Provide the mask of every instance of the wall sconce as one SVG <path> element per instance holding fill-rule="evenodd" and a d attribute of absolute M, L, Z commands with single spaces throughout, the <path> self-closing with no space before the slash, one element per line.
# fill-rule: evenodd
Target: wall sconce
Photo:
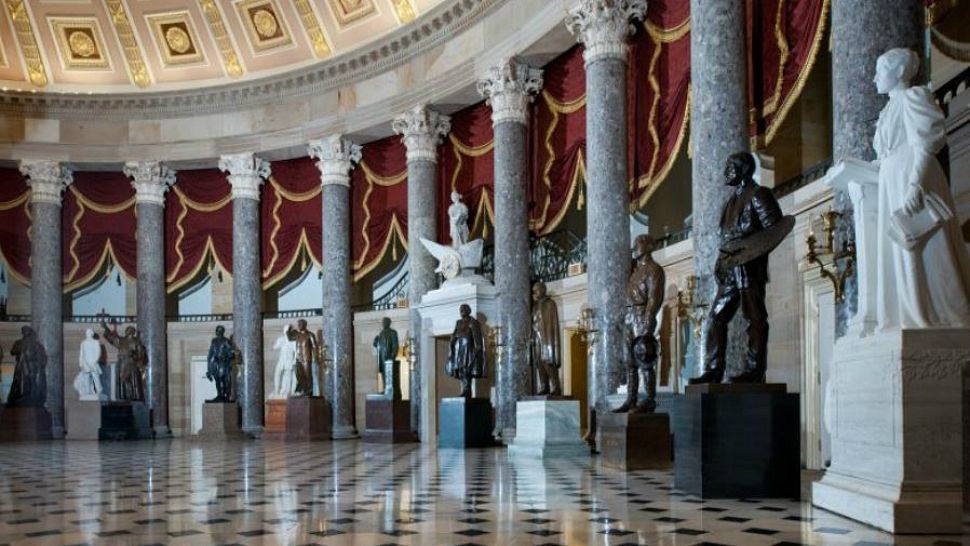
<path fill-rule="evenodd" d="M 829 209 L 828 211 L 819 215 L 824 233 L 825 245 L 819 245 L 810 218 L 810 227 L 806 242 L 808 249 L 804 259 L 809 266 L 817 266 L 821 275 L 831 281 L 834 289 L 834 297 L 837 302 L 844 301 L 846 280 L 854 273 L 856 253 L 854 245 L 851 241 L 845 241 L 841 249 L 835 249 L 835 232 L 838 222 L 842 217 L 841 213 Z M 839 271 L 840 262 L 846 265 Z"/>
<path fill-rule="evenodd" d="M 408 337 L 403 348 L 403 353 L 405 358 L 408 363 L 410 372 L 413 374 L 416 369 L 416 364 L 418 358 L 416 348 L 417 346 L 415 337 Z"/>
<path fill-rule="evenodd" d="M 678 317 L 689 320 L 693 327 L 694 339 L 699 339 L 701 335 L 701 329 L 708 305 L 703 303 L 697 303 L 696 293 L 698 279 L 696 275 L 689 275 L 686 279 L 686 289 L 677 291 L 677 307 Z"/>
<path fill-rule="evenodd" d="M 594 312 L 586 303 L 580 309 L 579 317 L 577 320 L 577 330 L 582 340 L 587 343 L 590 349 L 597 343 L 597 335 L 599 331 L 596 327 Z"/>
<path fill-rule="evenodd" d="M 496 371 L 501 364 L 505 345 L 503 327 L 497 324 L 491 328 L 487 335 L 487 343 L 492 347 L 495 357 L 495 365 Z"/>

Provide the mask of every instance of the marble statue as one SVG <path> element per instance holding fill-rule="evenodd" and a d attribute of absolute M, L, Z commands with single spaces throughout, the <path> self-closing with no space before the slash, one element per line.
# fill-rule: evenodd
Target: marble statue
<path fill-rule="evenodd" d="M 555 302 L 547 295 L 546 286 L 542 281 L 537 281 L 532 288 L 532 356 L 539 378 L 539 382 L 536 395 L 545 395 L 562 396 L 562 390 L 559 374 L 559 370 L 561 366 L 561 337 L 558 312 Z"/>
<path fill-rule="evenodd" d="M 7 399 L 7 407 L 38 407 L 43 406 L 46 400 L 46 375 L 47 353 L 30 326 L 22 326 L 22 338 L 16 341 L 11 349 L 11 354 L 15 359 L 15 368 L 11 386 Z"/>
<path fill-rule="evenodd" d="M 477 378 L 482 378 L 486 376 L 487 370 L 485 355 L 485 342 L 481 326 L 478 320 L 471 316 L 471 309 L 469 305 L 463 303 L 459 309 L 461 319 L 457 321 L 449 342 L 449 352 L 445 370 L 448 375 L 459 380 L 461 384 L 461 396 L 467 398 L 472 397 L 472 379 Z"/>
<path fill-rule="evenodd" d="M 105 340 L 118 350 L 117 362 L 118 372 L 118 399 L 124 401 L 144 401 L 144 374 L 147 367 L 147 353 L 135 327 L 131 326 L 126 327 L 124 336 L 119 336 L 119 334 L 109 329 L 107 324 L 102 320 L 101 324 Z"/>
<path fill-rule="evenodd" d="M 728 325 L 739 309 L 748 323 L 747 334 L 747 348 L 742 371 L 728 378 L 731 383 L 764 383 L 767 364 L 768 318 L 765 303 L 765 288 L 768 278 L 768 255 L 794 227 L 794 218 L 783 214 L 770 189 L 758 185 L 753 178 L 756 168 L 754 157 L 748 151 L 732 154 L 727 160 L 725 171 L 726 184 L 736 189 L 724 206 L 720 222 L 721 246 L 714 273 L 718 289 L 708 314 L 705 340 L 704 373 L 690 380 L 691 384 L 721 382 L 725 373 Z"/>
<path fill-rule="evenodd" d="M 317 353 L 317 339 L 313 332 L 308 330 L 306 320 L 299 319 L 295 330 L 290 326 L 287 331 L 288 339 L 295 342 L 296 348 L 296 362 L 294 367 L 296 379 L 296 396 L 313 396 L 313 366 L 314 358 Z"/>
<path fill-rule="evenodd" d="M 80 343 L 78 364 L 79 370 L 74 380 L 73 385 L 78 395 L 80 400 L 101 400 L 103 389 L 101 361 L 103 346 L 95 337 L 93 329 L 86 329 L 85 334 L 85 339 Z"/>
<path fill-rule="evenodd" d="M 640 234 L 634 241 L 632 256 L 635 265 L 627 284 L 627 307 L 625 321 L 626 341 L 629 348 L 629 358 L 627 364 L 627 400 L 614 412 L 653 412 L 656 408 L 656 368 L 659 352 L 657 337 L 658 317 L 663 302 L 665 283 L 665 274 L 663 268 L 651 257 L 656 244 L 652 236 Z M 646 399 L 638 401 L 641 373 L 646 392 Z"/>
<path fill-rule="evenodd" d="M 381 376 L 384 387 L 384 397 L 391 399 L 401 399 L 399 379 L 397 372 L 397 357 L 399 349 L 398 333 L 391 327 L 391 319 L 385 316 L 382 320 L 382 330 L 374 339 L 373 344 L 377 357 L 378 371 Z"/>
<path fill-rule="evenodd" d="M 451 196 L 452 203 L 448 209 L 448 214 L 450 221 L 450 230 L 449 234 L 452 242 L 452 247 L 457 249 L 468 242 L 469 229 L 467 224 L 468 216 L 468 208 L 462 201 L 461 194 L 456 191 L 452 191 Z"/>
<path fill-rule="evenodd" d="M 274 372 L 274 385 L 272 398 L 287 398 L 295 394 L 296 390 L 296 379 L 295 372 L 297 348 L 295 342 L 290 340 L 288 334 L 290 328 L 288 325 L 274 343 L 273 348 L 279 352 L 278 360 Z"/>
<path fill-rule="evenodd" d="M 217 396 L 206 402 L 228 403 L 233 401 L 232 382 L 232 372 L 235 355 L 235 350 L 231 339 L 225 337 L 225 328 L 220 325 L 215 328 L 215 336 L 211 341 L 207 359 L 207 369 L 206 378 L 216 384 Z"/>
<path fill-rule="evenodd" d="M 878 176 L 878 228 L 876 232 L 876 310 L 878 326 L 882 330 L 898 328 L 970 327 L 970 259 L 962 239 L 952 196 L 944 173 L 935 156 L 946 143 L 945 117 L 927 87 L 909 85 L 919 69 L 919 57 L 909 49 L 893 49 L 878 57 L 874 82 L 878 92 L 889 96 L 888 103 L 879 115 L 873 145 L 877 156 Z"/>

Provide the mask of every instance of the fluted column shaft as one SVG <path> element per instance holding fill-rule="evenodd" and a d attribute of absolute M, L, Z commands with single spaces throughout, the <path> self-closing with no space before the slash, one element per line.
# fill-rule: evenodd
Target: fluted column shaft
<path fill-rule="evenodd" d="M 332 438 L 337 439 L 357 437 L 354 408 L 353 316 L 351 306 L 350 191 L 350 171 L 355 163 L 360 161 L 361 147 L 337 136 L 309 143 L 309 155 L 318 159 L 317 166 L 321 173 L 323 233 L 323 337 L 330 348 L 333 370 L 330 391 L 326 395 L 332 407 Z"/>
<path fill-rule="evenodd" d="M 591 406 L 600 411 L 608 409 L 606 396 L 616 391 L 625 373 L 624 320 L 626 306 L 625 289 L 630 268 L 629 203 L 627 160 L 627 127 L 626 78 L 628 50 L 627 40 L 633 31 L 632 20 L 642 20 L 646 12 L 646 0 L 583 0 L 568 13 L 567 26 L 585 46 L 584 57 L 586 70 L 587 168 L 587 187 L 588 303 L 593 312 L 597 334 L 594 339 L 589 385 Z"/>
<path fill-rule="evenodd" d="M 243 368 L 241 385 L 236 388 L 242 411 L 242 431 L 251 436 L 259 436 L 263 429 L 263 378 L 261 292 L 259 203 L 260 186 L 270 173 L 270 164 L 250 153 L 223 155 L 219 162 L 219 168 L 228 173 L 228 179 L 232 187 L 233 218 L 233 337 L 241 356 Z"/>
<path fill-rule="evenodd" d="M 496 416 L 496 432 L 508 443 L 516 434 L 516 402 L 531 393 L 530 341 L 531 331 L 529 234 L 527 185 L 528 179 L 527 137 L 528 104 L 542 86 L 541 71 L 514 60 L 505 60 L 490 69 L 487 76 L 478 82 L 478 89 L 492 107 L 495 177 L 495 283 L 498 293 L 498 322 L 502 326 L 505 345 L 498 370 Z"/>
<path fill-rule="evenodd" d="M 20 163 L 20 170 L 26 177 L 31 190 L 30 202 L 31 214 L 31 306 L 32 327 L 47 354 L 46 373 L 47 378 L 45 406 L 52 418 L 52 437 L 56 439 L 64 438 L 65 432 L 64 407 L 64 374 L 62 310 L 61 211 L 62 192 L 72 181 L 71 172 L 56 161 L 38 160 L 25 160 Z"/>
<path fill-rule="evenodd" d="M 136 191 L 137 222 L 136 229 L 137 269 L 137 323 L 141 338 L 146 347 L 148 360 L 147 367 L 146 402 L 152 411 L 153 426 L 157 437 L 171 436 L 168 418 L 167 322 L 165 315 L 164 224 L 164 194 L 175 180 L 175 173 L 156 161 L 130 162 L 125 165 L 124 173 L 132 179 L 132 184 Z"/>
<path fill-rule="evenodd" d="M 407 152 L 408 198 L 408 251 L 410 264 L 409 279 L 409 298 L 410 314 L 409 335 L 414 341 L 413 352 L 420 355 L 421 322 L 420 315 L 416 308 L 424 294 L 436 287 L 434 259 L 421 243 L 420 238 L 437 241 L 437 150 L 441 140 L 450 130 L 450 118 L 440 114 L 424 105 L 419 105 L 394 119 L 392 126 L 395 132 L 402 135 Z M 411 423 L 412 430 L 417 433 L 419 428 L 421 387 L 420 374 L 415 371 L 410 377 Z"/>

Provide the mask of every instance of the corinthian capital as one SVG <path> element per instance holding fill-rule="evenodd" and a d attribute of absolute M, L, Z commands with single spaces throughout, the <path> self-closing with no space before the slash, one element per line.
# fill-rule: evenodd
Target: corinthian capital
<path fill-rule="evenodd" d="M 437 147 L 450 130 L 450 117 L 431 109 L 425 104 L 421 104 L 398 116 L 392 121 L 392 129 L 398 134 L 402 135 L 407 151 L 407 161 L 422 160 L 437 162 Z"/>
<path fill-rule="evenodd" d="M 585 45 L 584 60 L 587 65 L 601 58 L 617 58 L 625 61 L 627 57 L 627 40 L 634 30 L 633 22 L 645 18 L 647 7 L 647 0 L 581 0 L 578 5 L 569 10 L 565 23 L 570 32 L 576 35 L 578 41 Z"/>
<path fill-rule="evenodd" d="M 245 198 L 259 200 L 259 187 L 270 174 L 270 163 L 256 156 L 252 153 L 239 153 L 237 154 L 229 154 L 221 156 L 218 165 L 220 170 L 228 173 L 228 180 L 231 185 L 232 199 Z"/>
<path fill-rule="evenodd" d="M 175 181 L 175 171 L 163 166 L 159 161 L 142 161 L 140 162 L 127 162 L 123 169 L 124 174 L 132 179 L 131 183 L 136 192 L 136 203 L 150 203 L 164 206 L 164 197 L 169 188 Z"/>
<path fill-rule="evenodd" d="M 60 206 L 62 194 L 65 189 L 73 180 L 72 172 L 66 167 L 57 161 L 49 160 L 22 160 L 19 165 L 20 172 L 27 178 L 27 182 L 31 189 L 31 203 L 48 203 Z"/>
<path fill-rule="evenodd" d="M 478 81 L 477 88 L 479 93 L 485 98 L 492 109 L 492 118 L 494 126 L 508 121 L 526 124 L 528 107 L 534 95 L 538 93 L 542 86 L 542 71 L 526 64 L 513 59 L 504 59 L 498 64 L 491 67 L 486 77 Z"/>
<path fill-rule="evenodd" d="M 311 157 L 318 159 L 316 164 L 321 174 L 321 185 L 337 184 L 349 187 L 350 183 L 350 171 L 361 158 L 361 146 L 343 138 L 337 134 L 322 139 L 309 142 L 308 151 Z"/>

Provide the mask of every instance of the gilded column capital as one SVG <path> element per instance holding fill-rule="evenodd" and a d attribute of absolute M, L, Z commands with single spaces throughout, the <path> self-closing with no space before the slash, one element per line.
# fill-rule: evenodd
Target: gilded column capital
<path fill-rule="evenodd" d="M 450 117 L 431 109 L 425 104 L 421 104 L 395 118 L 392 123 L 392 129 L 398 134 L 402 135 L 407 152 L 407 161 L 423 160 L 437 163 L 437 147 L 451 130 Z"/>
<path fill-rule="evenodd" d="M 228 180 L 231 186 L 232 199 L 246 198 L 258 201 L 260 197 L 260 186 L 270 174 L 271 170 L 269 162 L 258 157 L 252 153 L 222 154 L 217 167 L 222 171 L 228 173 Z"/>
<path fill-rule="evenodd" d="M 614 58 L 626 61 L 628 53 L 627 40 L 634 31 L 633 21 L 644 20 L 647 9 L 647 0 L 581 0 L 578 5 L 570 9 L 565 22 L 569 31 L 576 36 L 578 41 L 585 45 L 584 61 L 588 65 L 601 58 Z"/>
<path fill-rule="evenodd" d="M 123 168 L 124 174 L 131 179 L 131 185 L 136 190 L 136 203 L 149 203 L 164 206 L 164 195 L 175 182 L 176 172 L 157 161 L 142 161 L 138 162 L 132 161 L 125 164 Z"/>
<path fill-rule="evenodd" d="M 19 164 L 19 170 L 26 178 L 31 191 L 30 199 L 32 203 L 47 203 L 60 206 L 62 202 L 62 194 L 66 187 L 72 183 L 73 179 L 72 171 L 57 161 L 51 160 L 21 160 Z"/>
<path fill-rule="evenodd" d="M 362 149 L 360 145 L 345 139 L 339 135 L 333 135 L 322 139 L 310 141 L 307 146 L 310 157 L 318 159 L 316 165 L 320 172 L 322 186 L 333 184 L 350 187 L 350 172 L 354 165 L 360 162 Z"/>
<path fill-rule="evenodd" d="M 517 60 L 507 58 L 490 68 L 486 77 L 478 81 L 477 86 L 478 92 L 485 98 L 492 109 L 492 116 L 493 126 L 505 122 L 515 122 L 523 124 L 528 123 L 528 105 L 532 100 L 533 96 L 539 92 L 543 83 L 541 70 L 530 66 Z"/>

